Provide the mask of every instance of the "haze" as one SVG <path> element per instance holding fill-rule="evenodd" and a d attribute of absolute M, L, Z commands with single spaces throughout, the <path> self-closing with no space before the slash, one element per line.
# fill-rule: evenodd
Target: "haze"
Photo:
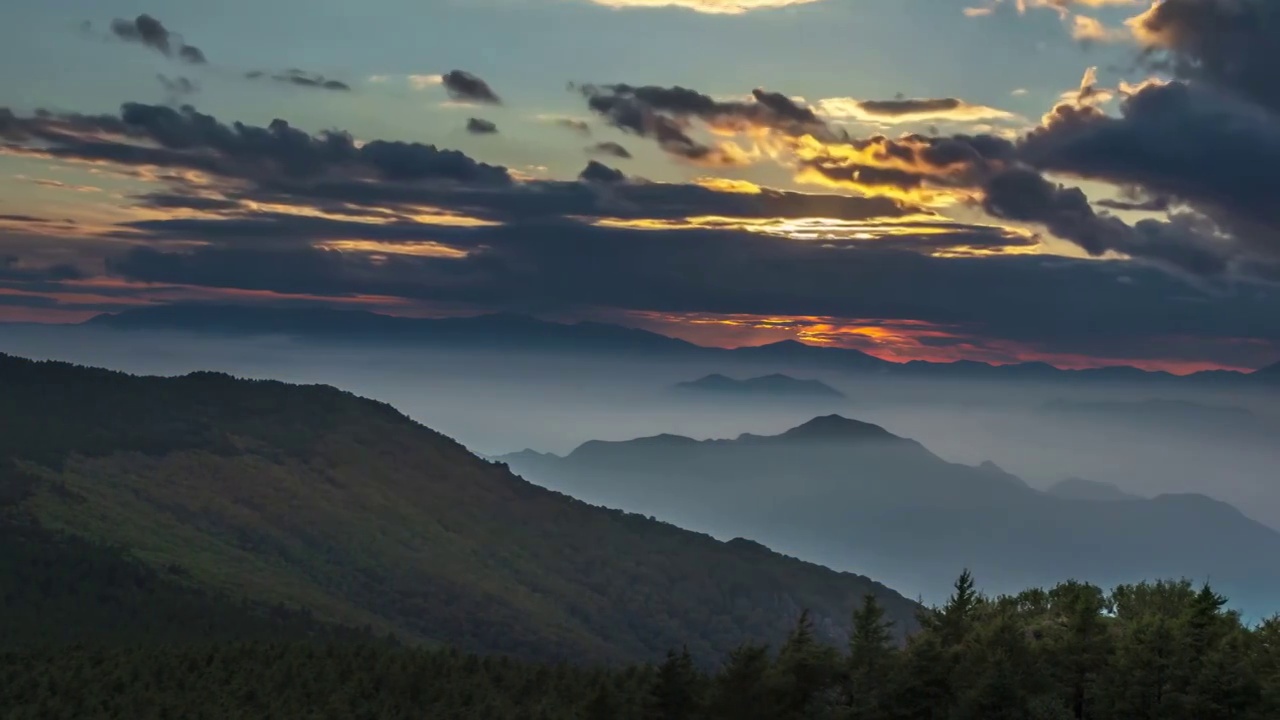
<path fill-rule="evenodd" d="M 704 439 L 779 433 L 821 414 L 835 413 L 880 425 L 899 436 L 915 439 L 946 460 L 973 465 L 990 461 L 1041 489 L 1070 476 L 1113 484 L 1124 491 L 1148 497 L 1164 493 L 1200 493 L 1229 503 L 1260 522 L 1280 528 L 1280 489 L 1274 481 L 1280 450 L 1271 439 L 1280 423 L 1274 393 L 1251 390 L 1211 390 L 1180 385 L 1048 384 L 913 380 L 746 364 L 730 367 L 704 362 L 629 362 L 613 357 L 535 353 L 518 354 L 351 346 L 275 337 L 250 339 L 161 332 L 122 332 L 81 327 L 9 326 L 0 338 L 0 351 L 41 359 L 58 359 L 145 374 L 173 375 L 198 370 L 217 370 L 245 377 L 328 384 L 389 403 L 419 421 L 458 440 L 477 453 L 491 456 L 526 449 L 563 455 L 588 440 L 624 440 L 666 433 Z M 726 399 L 676 394 L 670 386 L 716 371 L 741 379 L 776 371 L 821 380 L 846 394 L 847 400 Z M 1180 401 L 1177 414 L 1164 411 L 1137 417 L 1126 409 L 1151 400 Z M 1225 427 L 1213 411 L 1222 407 L 1242 410 L 1237 427 Z M 1062 400 L 1078 405 L 1072 414 L 1053 409 Z M 767 493 L 755 500 L 767 506 Z"/>

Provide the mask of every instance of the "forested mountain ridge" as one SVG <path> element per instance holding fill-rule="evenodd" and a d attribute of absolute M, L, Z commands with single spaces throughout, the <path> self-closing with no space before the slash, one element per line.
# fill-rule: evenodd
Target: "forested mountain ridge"
<path fill-rule="evenodd" d="M 524 482 L 499 464 L 482 461 L 455 442 L 408 419 L 390 407 L 327 387 L 240 380 L 215 372 L 160 379 L 0 355 L 0 492 L 8 522 L 21 522 L 120 547 L 154 568 L 177 567 L 186 583 L 263 603 L 307 608 L 321 620 L 393 632 L 407 641 L 443 642 L 468 650 L 538 657 L 607 660 L 649 659 L 682 644 L 700 658 L 718 657 L 745 641 L 780 641 L 803 608 L 810 610 L 823 637 L 841 637 L 848 629 L 850 611 L 868 591 L 878 596 L 902 629 L 913 625 L 916 605 L 878 583 L 738 543 L 725 543 L 644 517 L 596 507 Z"/>

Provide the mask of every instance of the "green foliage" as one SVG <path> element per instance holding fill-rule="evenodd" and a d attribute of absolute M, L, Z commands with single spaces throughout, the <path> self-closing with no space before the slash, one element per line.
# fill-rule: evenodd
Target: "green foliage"
<path fill-rule="evenodd" d="M 968 607 L 964 638 L 956 642 L 953 625 L 929 622 L 902 647 L 891 642 L 876 604 L 868 599 L 856 611 L 845 654 L 817 640 L 812 620 L 802 613 L 778 651 L 747 644 L 731 652 L 710 675 L 687 651 L 670 651 L 659 665 L 596 667 L 580 663 L 546 664 L 348 638 L 340 642 L 322 634 L 245 642 L 209 636 L 196 627 L 188 638 L 167 632 L 164 644 L 110 643 L 0 649 L 0 716 L 8 718 L 376 718 L 606 720 L 1126 720 L 1274 720 L 1280 689 L 1276 643 L 1280 618 L 1247 628 L 1208 588 L 1196 592 L 1188 583 L 1150 583 L 1118 588 L 1110 595 L 1080 582 L 993 599 L 982 597 L 968 583 L 949 608 Z M 204 609 L 221 617 L 240 617 L 208 599 Z M 254 622 L 224 625 L 229 632 L 257 632 Z M 295 626 L 282 622 L 275 625 L 283 637 Z"/>

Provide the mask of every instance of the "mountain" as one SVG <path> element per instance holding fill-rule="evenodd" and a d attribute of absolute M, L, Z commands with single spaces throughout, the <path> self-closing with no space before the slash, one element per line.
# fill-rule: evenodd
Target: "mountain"
<path fill-rule="evenodd" d="M 85 321 L 83 325 L 123 330 L 169 330 L 236 335 L 284 335 L 316 340 L 452 346 L 467 348 L 520 348 L 538 350 L 607 351 L 685 353 L 699 349 L 697 345 L 655 333 L 613 325 L 587 322 L 569 324 L 549 322 L 525 315 L 503 313 L 461 317 L 431 318 L 406 318 L 363 311 L 314 307 L 277 307 L 199 303 L 179 303 L 133 309 L 113 314 L 102 314 Z"/>
<path fill-rule="evenodd" d="M 671 436 L 620 442 L 587 442 L 564 457 L 526 452 L 503 458 L 527 478 L 587 500 L 666 517 L 679 524 L 724 537 L 744 534 L 795 556 L 872 575 L 908 593 L 939 602 L 950 590 L 942 580 L 964 566 L 973 570 L 984 588 L 1007 593 L 1067 576 L 1106 585 L 1159 577 L 1209 578 L 1242 607 L 1268 607 L 1280 591 L 1280 579 L 1271 560 L 1280 552 L 1280 533 L 1251 520 L 1228 505 L 1197 495 L 1171 495 L 1113 503 L 1078 497 L 1079 482 L 1043 493 L 989 462 L 975 467 L 946 462 L 918 443 L 877 426 L 837 416 L 825 416 L 775 436 L 744 435 L 734 439 L 700 441 Z"/>
<path fill-rule="evenodd" d="M 1059 481 L 1045 490 L 1048 494 L 1065 499 L 1104 502 L 1119 502 L 1144 499 L 1139 496 L 1125 492 L 1113 484 L 1072 477 Z"/>
<path fill-rule="evenodd" d="M 603 353 L 678 359 L 696 358 L 728 363 L 814 368 L 819 370 L 885 374 L 898 376 L 979 380 L 1230 383 L 1260 376 L 1218 370 L 1182 377 L 1125 366 L 1068 371 L 1040 362 L 998 365 L 969 361 L 939 363 L 920 361 L 894 363 L 851 348 L 812 346 L 793 340 L 731 349 L 701 346 L 653 332 L 600 323 L 559 323 L 511 313 L 433 319 L 397 317 L 363 311 L 314 307 L 280 307 L 202 303 L 176 303 L 101 314 L 82 323 L 86 327 L 122 330 L 158 330 L 235 335 L 285 335 L 312 341 L 376 344 L 575 353 Z"/>
<path fill-rule="evenodd" d="M 1280 362 L 1264 367 L 1253 372 L 1251 376 L 1270 381 L 1276 380 L 1280 380 Z"/>
<path fill-rule="evenodd" d="M 693 381 L 680 382 L 675 385 L 675 390 L 686 393 L 705 393 L 731 397 L 754 398 L 766 397 L 780 399 L 843 399 L 846 395 L 820 381 L 811 379 L 798 379 L 782 374 L 774 374 L 742 380 L 738 380 L 719 374 L 711 374 Z"/>
<path fill-rule="evenodd" d="M 613 660 L 651 659 L 685 643 L 697 657 L 717 658 L 746 640 L 779 642 L 806 607 L 826 637 L 843 638 L 852 609 L 867 592 L 876 594 L 902 629 L 912 627 L 916 604 L 866 577 L 832 571 L 739 541 L 727 543 L 642 516 L 596 507 L 527 482 L 384 405 L 328 387 L 241 380 L 207 371 L 168 379 L 0 356 L 0 515 L 19 526 L 127 551 L 128 557 L 201 590 L 270 606 L 301 607 L 320 621 L 393 632 L 406 641 L 447 643 L 468 650 L 541 657 Z"/>

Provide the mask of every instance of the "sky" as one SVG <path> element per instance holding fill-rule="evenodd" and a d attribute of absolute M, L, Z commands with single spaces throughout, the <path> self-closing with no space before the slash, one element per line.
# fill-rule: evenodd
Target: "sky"
<path fill-rule="evenodd" d="M 892 360 L 1044 361 L 1068 368 L 1123 364 L 1182 372 L 1211 368 L 1252 369 L 1280 360 L 1280 182 L 1280 6 L 1265 0 L 509 0 L 300 0 L 128 3 L 115 0 L 67 0 L 10 7 L 0 28 L 0 321 L 64 323 L 152 304 L 197 301 L 343 306 L 417 317 L 518 311 L 551 319 L 612 321 L 708 344 L 734 346 L 790 339 L 855 348 Z"/>

